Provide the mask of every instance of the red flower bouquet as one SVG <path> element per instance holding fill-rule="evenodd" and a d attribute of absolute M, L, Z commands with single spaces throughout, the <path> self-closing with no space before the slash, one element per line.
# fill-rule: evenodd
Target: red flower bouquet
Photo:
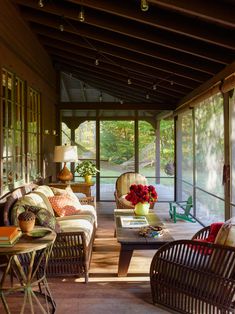
<path fill-rule="evenodd" d="M 132 186 L 131 184 L 130 190 L 126 196 L 126 200 L 130 201 L 133 205 L 135 205 L 139 203 L 152 203 L 157 201 L 158 197 L 158 195 L 156 191 L 154 186 L 150 185 L 149 186 L 140 184 L 136 185 L 137 184 L 133 184 Z"/>

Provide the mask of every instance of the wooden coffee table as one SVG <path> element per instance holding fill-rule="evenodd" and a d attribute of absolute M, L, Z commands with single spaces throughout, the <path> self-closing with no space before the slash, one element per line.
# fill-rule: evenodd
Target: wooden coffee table
<path fill-rule="evenodd" d="M 147 238 L 139 235 L 140 228 L 123 228 L 121 225 L 120 216 L 134 216 L 133 210 L 124 209 L 115 209 L 114 212 L 116 232 L 117 241 L 119 242 L 121 246 L 120 251 L 118 269 L 118 276 L 126 276 L 127 274 L 131 258 L 134 250 L 155 250 L 165 244 L 174 240 L 167 229 L 165 229 L 163 224 L 158 217 L 154 212 L 150 212 L 146 217 L 150 225 L 155 226 L 161 226 L 163 229 L 163 236 L 156 238 Z"/>

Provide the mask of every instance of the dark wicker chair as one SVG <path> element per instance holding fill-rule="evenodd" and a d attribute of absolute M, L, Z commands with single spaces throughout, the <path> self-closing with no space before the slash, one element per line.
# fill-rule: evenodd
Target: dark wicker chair
<path fill-rule="evenodd" d="M 174 241 L 163 246 L 156 253 L 152 261 L 150 271 L 150 279 L 153 302 L 161 304 L 181 313 L 210 314 L 212 313 L 221 314 L 235 313 L 235 248 L 190 240 Z M 207 237 L 209 233 L 209 227 L 205 227 L 200 231 L 196 233 L 193 239 L 203 239 Z"/>
<path fill-rule="evenodd" d="M 120 201 L 120 197 L 127 194 L 129 191 L 130 186 L 133 184 L 140 184 L 147 185 L 148 183 L 146 177 L 138 173 L 132 172 L 126 172 L 119 176 L 116 181 L 116 185 L 114 195 L 116 203 L 117 208 L 120 209 L 126 208 L 129 209 L 134 209 L 134 205 L 127 205 Z M 154 208 L 154 203 L 150 204 L 150 208 Z"/>

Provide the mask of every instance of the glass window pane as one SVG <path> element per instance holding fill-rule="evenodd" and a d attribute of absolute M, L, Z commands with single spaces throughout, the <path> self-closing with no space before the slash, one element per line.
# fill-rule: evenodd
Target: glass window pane
<path fill-rule="evenodd" d="M 134 171 L 135 167 L 134 150 L 134 121 L 101 121 L 100 128 L 100 149 L 101 163 L 100 176 L 114 176 L 118 177 L 122 173 L 129 171 Z"/>
<path fill-rule="evenodd" d="M 96 160 L 96 122 L 94 121 L 86 121 L 82 123 L 81 123 L 77 129 L 75 131 L 75 143 L 78 147 L 78 159 L 83 160 L 83 159 L 87 159 L 92 160 L 95 164 Z M 70 137 L 69 136 L 69 131 L 67 137 L 68 139 L 72 138 Z"/>
<path fill-rule="evenodd" d="M 230 153 L 231 167 L 230 172 L 231 170 L 231 175 L 230 173 L 231 178 L 230 183 L 231 181 L 231 202 L 235 205 L 235 93 L 233 89 L 233 93 L 231 98 L 230 96 L 230 115 L 231 119 L 230 124 L 230 131 L 231 129 L 230 137 L 231 149 Z M 232 207 L 232 215 L 235 216 L 235 206 L 233 206 Z"/>
<path fill-rule="evenodd" d="M 163 177 L 165 178 L 160 178 L 156 184 L 156 180 L 153 178 L 148 178 L 148 184 L 154 185 L 158 194 L 158 201 L 164 202 L 173 201 L 174 199 L 174 177 L 168 177 L 170 178 Z"/>
<path fill-rule="evenodd" d="M 161 176 L 173 176 L 174 174 L 174 121 L 172 120 L 161 120 L 160 125 L 160 158 Z"/>
<path fill-rule="evenodd" d="M 113 191 L 114 193 L 113 185 L 119 175 L 125 172 L 130 171 L 134 171 L 135 167 L 134 146 L 134 121 L 100 121 L 100 159 L 101 157 L 100 166 L 100 176 L 102 184 L 100 185 L 101 193 L 101 199 L 114 199 Z M 107 192 L 108 190 L 111 195 L 107 198 Z M 104 188 L 102 185 L 104 183 Z"/>
<path fill-rule="evenodd" d="M 138 122 L 139 134 L 139 172 L 144 175 L 147 176 L 155 176 L 155 171 L 156 149 L 156 140 L 155 131 L 151 124 L 145 121 L 140 121 Z"/>
<path fill-rule="evenodd" d="M 201 188 L 223 198 L 224 196 L 224 187 L 222 184 L 222 177 L 224 161 L 224 132 L 223 109 L 223 100 L 222 95 L 218 94 L 202 102 L 195 110 L 195 114 L 196 156 L 196 184 Z"/>
<path fill-rule="evenodd" d="M 191 111 L 182 115 L 182 125 L 181 129 L 182 139 L 182 180 L 183 180 L 192 184 L 193 184 L 193 126 L 192 113 Z"/>
<path fill-rule="evenodd" d="M 213 222 L 223 221 L 225 220 L 224 209 L 224 201 L 221 200 L 204 192 L 197 189 L 196 192 L 196 217 L 206 225 L 210 225 Z"/>

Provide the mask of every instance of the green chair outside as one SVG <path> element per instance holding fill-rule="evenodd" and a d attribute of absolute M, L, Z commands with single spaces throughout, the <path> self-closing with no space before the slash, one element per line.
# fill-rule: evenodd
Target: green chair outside
<path fill-rule="evenodd" d="M 173 219 L 174 223 L 176 223 L 176 219 L 182 219 L 191 222 L 195 223 L 197 221 L 191 217 L 190 212 L 193 206 L 193 203 L 192 196 L 188 196 L 190 197 L 185 201 L 173 202 L 169 202 L 169 214 L 171 219 Z"/>

